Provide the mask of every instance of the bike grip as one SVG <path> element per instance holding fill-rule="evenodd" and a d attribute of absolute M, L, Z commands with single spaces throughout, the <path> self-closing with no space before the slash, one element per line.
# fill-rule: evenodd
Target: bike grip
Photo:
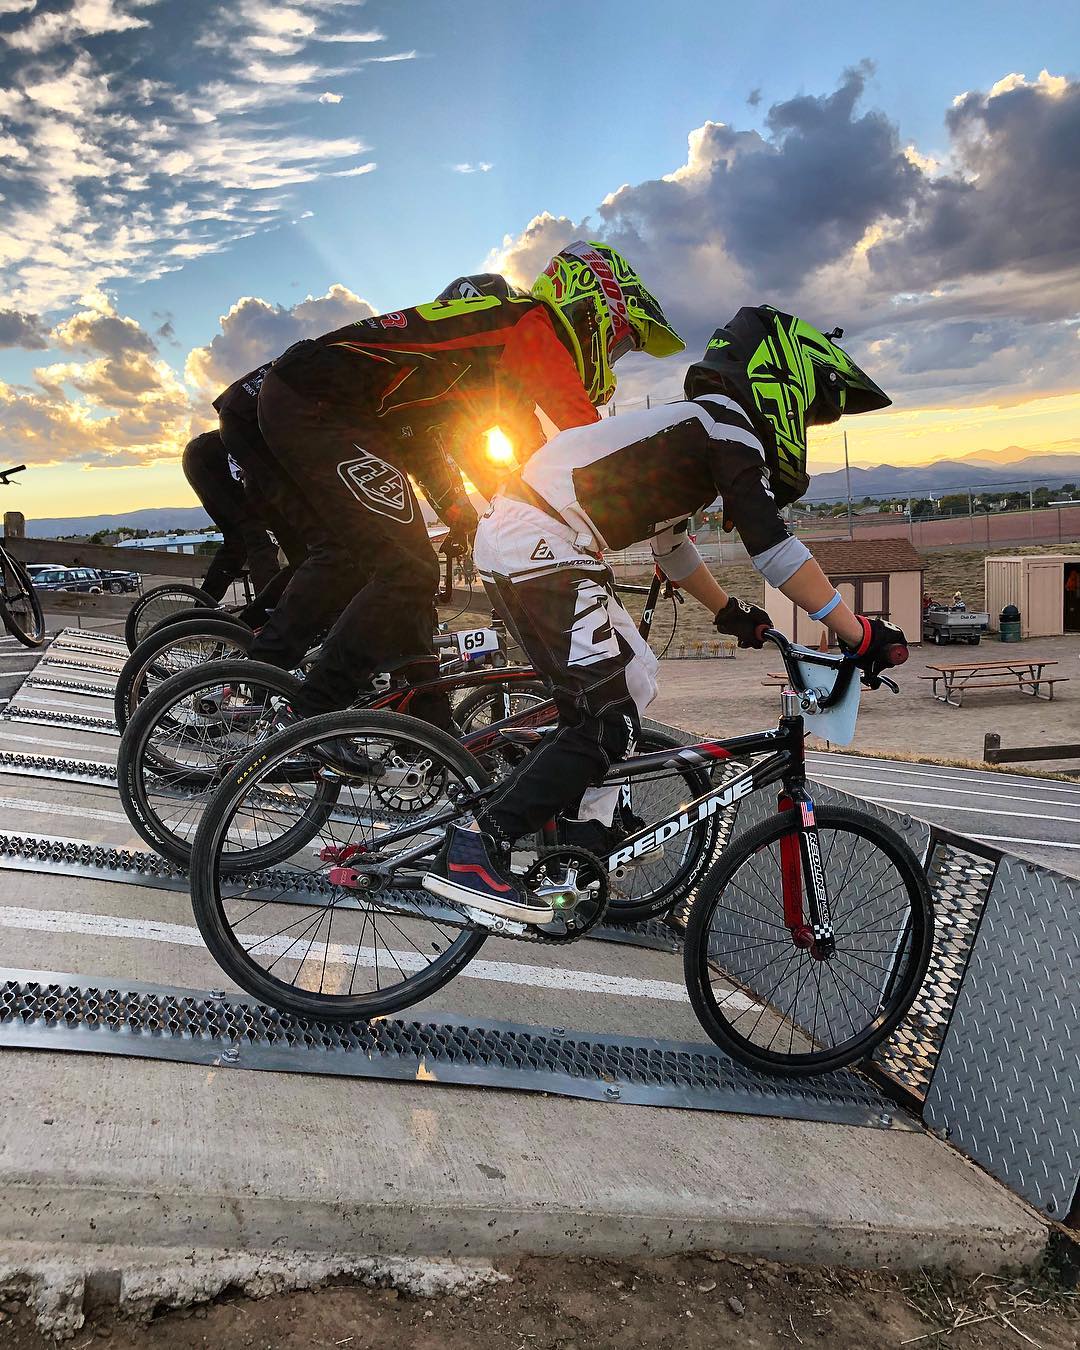
<path fill-rule="evenodd" d="M 905 663 L 909 656 L 909 650 L 907 646 L 897 643 L 887 648 L 885 654 L 889 662 L 890 666 L 899 666 Z"/>
<path fill-rule="evenodd" d="M 755 629 L 755 641 L 763 645 L 767 635 L 771 628 L 771 624 L 765 623 L 759 623 Z"/>

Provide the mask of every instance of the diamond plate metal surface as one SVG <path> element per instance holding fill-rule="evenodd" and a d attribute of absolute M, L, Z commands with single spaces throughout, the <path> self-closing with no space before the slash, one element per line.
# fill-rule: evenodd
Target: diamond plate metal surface
<path fill-rule="evenodd" d="M 7 751 L 0 751 L 0 772 L 16 776 L 26 776 L 44 778 L 56 781 L 91 783 L 115 787 L 117 780 L 117 770 L 115 765 L 101 762 Z"/>
<path fill-rule="evenodd" d="M 966 1154 L 1046 1214 L 1062 1219 L 1068 1214 L 1080 1180 L 1080 882 L 1009 856 L 1002 858 L 973 941 L 925 1101 L 923 1118 Z"/>
<path fill-rule="evenodd" d="M 48 653 L 39 664 L 41 668 L 49 668 L 58 667 L 75 669 L 118 676 L 120 671 L 120 667 L 101 664 L 100 662 L 93 662 L 73 659 L 66 657 L 54 657 Z"/>
<path fill-rule="evenodd" d="M 0 1048 L 33 1048 L 164 1059 L 220 1067 L 462 1084 L 545 1092 L 612 1103 L 664 1106 L 843 1123 L 878 1128 L 911 1128 L 911 1123 L 870 1085 L 849 1072 L 809 1080 L 768 1077 L 747 1070 L 707 1045 L 636 1038 L 591 1036 L 571 1031 L 437 1015 L 424 1022 L 390 1019 L 345 1025 L 302 1020 L 237 997 L 133 984 L 106 988 L 73 976 L 0 970 Z"/>
<path fill-rule="evenodd" d="M 933 895 L 935 928 L 934 945 L 927 976 L 908 1015 L 894 1033 L 873 1054 L 874 1063 L 907 1090 L 923 1097 L 929 1084 L 952 1009 L 964 975 L 975 932 L 997 865 L 995 860 L 966 849 L 947 839 L 933 838 L 926 875 Z"/>

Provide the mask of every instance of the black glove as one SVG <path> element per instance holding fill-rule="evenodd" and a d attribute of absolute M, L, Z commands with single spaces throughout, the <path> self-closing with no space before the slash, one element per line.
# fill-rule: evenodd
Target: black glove
<path fill-rule="evenodd" d="M 900 628 L 886 620 L 855 615 L 863 628 L 863 639 L 857 646 L 841 641 L 841 648 L 848 655 L 853 657 L 866 675 L 866 682 L 872 689 L 879 686 L 877 676 L 884 670 L 903 663 L 908 655 L 906 636 Z"/>
<path fill-rule="evenodd" d="M 749 604 L 734 597 L 729 597 L 727 604 L 715 615 L 714 624 L 718 631 L 734 636 L 738 639 L 738 647 L 761 649 L 764 644 L 759 635 L 758 630 L 763 627 L 772 627 L 772 621 L 768 613 L 758 606 Z"/>
<path fill-rule="evenodd" d="M 448 544 L 453 553 L 459 556 L 467 552 L 478 525 L 478 517 L 474 507 L 467 497 L 463 495 L 457 498 L 442 514 L 443 521 L 449 528 Z"/>

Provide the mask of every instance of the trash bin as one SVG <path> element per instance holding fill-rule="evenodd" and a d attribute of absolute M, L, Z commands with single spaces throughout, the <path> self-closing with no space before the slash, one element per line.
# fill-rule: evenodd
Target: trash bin
<path fill-rule="evenodd" d="M 999 637 L 1002 642 L 1019 642 L 1021 638 L 1021 615 L 1019 609 L 1014 605 L 1010 604 L 1003 607 L 999 617 Z"/>

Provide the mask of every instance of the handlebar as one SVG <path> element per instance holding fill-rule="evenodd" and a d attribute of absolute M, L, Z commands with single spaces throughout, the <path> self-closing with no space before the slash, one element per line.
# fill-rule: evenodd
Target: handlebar
<path fill-rule="evenodd" d="M 835 705 L 843 698 L 856 671 L 860 669 L 855 659 L 844 653 L 834 654 L 800 646 L 789 641 L 784 634 L 762 623 L 755 632 L 759 641 L 769 641 L 777 646 L 784 662 L 787 675 L 794 690 L 800 694 L 808 692 L 796 662 L 820 665 L 837 670 L 837 678 L 829 696 L 819 704 L 822 710 Z M 864 673 L 861 681 L 870 689 L 883 684 L 897 694 L 899 689 L 895 682 L 883 675 L 868 676 Z M 902 665 L 908 659 L 909 649 L 901 644 L 894 644 L 886 651 L 892 666 Z"/>
<path fill-rule="evenodd" d="M 27 466 L 25 464 L 21 464 L 0 472 L 0 484 L 7 486 L 11 485 L 9 480 L 11 476 L 25 471 Z"/>

